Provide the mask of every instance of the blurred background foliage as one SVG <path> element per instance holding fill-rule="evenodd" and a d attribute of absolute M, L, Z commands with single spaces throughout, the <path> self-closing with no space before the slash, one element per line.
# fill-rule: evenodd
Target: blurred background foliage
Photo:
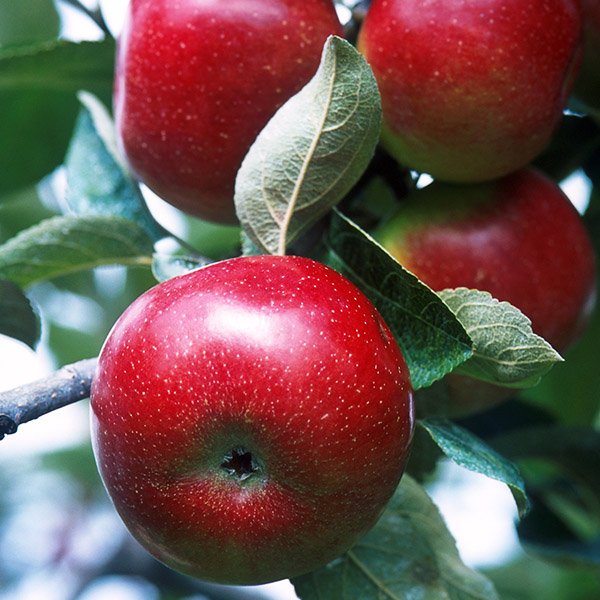
<path fill-rule="evenodd" d="M 142 551 L 124 529 L 109 502 L 97 474 L 87 432 L 87 404 L 81 403 L 47 418 L 48 447 L 30 449 L 8 440 L 0 445 L 0 600 L 82 600 L 295 598 L 291 585 L 244 590 L 203 584 L 171 572 Z M 600 387 L 600 310 L 583 339 L 540 384 L 496 410 L 469 420 L 467 425 L 521 466 L 537 510 L 519 526 L 522 542 L 500 564 L 486 564 L 482 570 L 495 582 L 502 600 L 598 600 L 600 596 L 600 456 L 585 450 L 585 438 L 570 439 L 565 427 L 593 423 L 598 431 Z M 0 243 L 45 218 L 60 213 L 65 174 L 60 170 L 78 112 L 76 90 L 85 85 L 110 105 L 114 43 L 91 19 L 99 8 L 93 1 L 85 2 L 89 15 L 77 12 L 68 0 L 0 0 L 0 181 Z M 28 293 L 42 317 L 42 340 L 37 351 L 46 370 L 98 354 L 109 329 L 128 304 L 155 282 L 149 269 L 116 267 L 70 275 L 34 285 Z M 536 162 L 560 181 L 576 172 L 584 182 L 590 202 L 585 219 L 600 241 L 600 128 L 588 117 L 570 116 L 552 145 Z M 215 259 L 238 254 L 239 230 L 192 220 L 152 199 L 154 214 L 206 256 Z M 93 52 L 81 56 L 81 70 L 66 78 L 59 62 L 48 66 L 48 77 L 43 79 L 28 61 L 30 45 L 44 43 L 48 49 L 63 43 L 69 19 L 69 37 L 78 32 L 77 15 L 91 27 L 85 35 L 97 41 Z M 536 425 L 538 434 L 526 444 L 518 438 L 522 425 Z M 553 459 L 539 459 L 540 449 L 551 446 L 559 450 Z M 0 358 L 12 370 L 16 365 L 5 352 Z M 477 499 L 484 511 L 490 500 L 484 496 Z M 86 69 L 95 68 L 94 76 L 87 82 Z M 439 470 L 429 476 L 433 486 Z M 126 0 L 111 0 L 121 6 Z M 514 529 L 509 520 L 504 527 Z"/>

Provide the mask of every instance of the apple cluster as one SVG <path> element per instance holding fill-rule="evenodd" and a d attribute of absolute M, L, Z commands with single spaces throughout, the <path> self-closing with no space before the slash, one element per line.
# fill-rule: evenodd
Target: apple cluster
<path fill-rule="evenodd" d="M 157 559 L 186 574 L 221 583 L 256 584 L 306 573 L 341 555 L 373 526 L 396 489 L 409 457 L 414 424 L 413 394 L 409 372 L 396 340 L 369 300 L 351 282 L 318 261 L 296 256 L 253 256 L 225 260 L 163 282 L 136 300 L 116 323 L 103 348 L 91 396 L 94 449 L 102 478 L 119 514 L 134 535 Z M 551 141 L 574 88 L 581 104 L 592 105 L 600 85 L 590 83 L 598 74 L 599 3 L 588 0 L 583 13 L 579 0 L 371 0 L 355 44 L 370 65 L 381 93 L 383 117 L 381 148 L 406 172 L 430 174 L 434 183 L 398 198 L 396 211 L 374 227 L 374 235 L 399 262 L 435 291 L 458 287 L 481 289 L 516 306 L 531 319 L 533 330 L 562 352 L 583 333 L 595 300 L 596 272 L 594 253 L 581 217 L 555 181 L 530 165 Z M 236 174 L 253 141 L 280 106 L 308 82 L 317 69 L 326 38 L 344 33 L 332 0 L 132 0 L 117 51 L 114 109 L 119 145 L 134 176 L 167 201 L 192 216 L 219 222 L 235 222 L 233 197 Z M 483 409 L 507 394 L 449 375 L 447 384 L 459 412 Z M 588 42 L 582 65 L 584 20 Z"/>
<path fill-rule="evenodd" d="M 531 319 L 533 330 L 562 352 L 580 337 L 589 319 L 596 297 L 596 270 L 594 250 L 580 216 L 557 183 L 530 164 L 550 143 L 572 96 L 591 103 L 599 71 L 592 66 L 580 71 L 581 63 L 598 65 L 599 2 L 585 1 L 583 13 L 579 0 L 477 2 L 437 0 L 373 0 L 360 31 L 358 45 L 371 65 L 381 90 L 384 120 L 381 144 L 405 167 L 433 177 L 432 185 L 410 191 L 392 216 L 375 231 L 376 238 L 404 266 L 434 290 L 464 287 L 489 291 L 496 299 L 510 302 Z M 446 379 L 452 413 L 463 414 L 480 410 L 510 396 L 511 391 L 450 374 Z"/>

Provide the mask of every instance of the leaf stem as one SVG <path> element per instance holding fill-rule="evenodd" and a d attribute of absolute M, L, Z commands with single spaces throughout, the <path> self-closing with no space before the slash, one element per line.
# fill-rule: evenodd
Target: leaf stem
<path fill-rule="evenodd" d="M 0 393 L 0 439 L 3 439 L 5 435 L 15 433 L 20 424 L 28 422 L 57 409 L 89 397 L 93 375 L 97 362 L 96 357 L 79 361 L 65 366 L 47 377 L 25 385 Z"/>

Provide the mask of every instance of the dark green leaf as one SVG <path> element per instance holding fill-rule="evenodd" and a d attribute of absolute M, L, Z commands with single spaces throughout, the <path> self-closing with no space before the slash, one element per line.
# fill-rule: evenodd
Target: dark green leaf
<path fill-rule="evenodd" d="M 530 554 L 522 553 L 518 558 L 494 568 L 486 573 L 488 577 L 494 581 L 501 598 L 507 600 L 595 600 L 600 598 L 600 579 L 596 573 L 580 569 L 568 568 L 534 557 Z"/>
<path fill-rule="evenodd" d="M 79 217 L 66 216 L 49 219 L 24 231 L 0 246 L 0 277 L 12 280 L 23 288 L 35 282 L 71 272 L 111 264 L 136 265 L 150 265 L 153 248 L 153 242 L 144 229 L 135 223 L 121 218 L 101 216 Z"/>
<path fill-rule="evenodd" d="M 136 222 L 145 228 L 151 237 L 156 241 L 167 235 L 151 215 L 142 197 L 137 184 L 130 175 L 118 151 L 113 122 L 104 106 L 95 97 L 88 93 L 81 93 L 80 98 L 84 106 L 80 113 L 73 138 L 67 154 L 65 163 L 68 185 L 68 193 L 67 198 L 69 205 L 76 214 L 85 215 L 101 215 L 122 217 Z"/>
<path fill-rule="evenodd" d="M 444 302 L 426 286 L 408 272 L 377 243 L 354 224 L 336 211 L 333 216 L 327 243 L 329 248 L 329 264 L 356 284 L 373 302 L 396 337 L 408 366 L 414 389 L 427 386 L 440 379 L 471 355 L 471 341 L 465 330 Z"/>
<path fill-rule="evenodd" d="M 85 89 L 97 94 L 106 102 L 110 102 L 113 82 L 114 41 L 108 39 L 101 42 L 81 42 L 54 41 L 35 46 L 15 47 L 0 50 L 0 140 L 0 163 L 1 167 L 0 194 L 37 182 L 61 163 L 67 148 L 79 107 L 76 96 L 78 90 Z"/>
<path fill-rule="evenodd" d="M 559 424 L 521 429 L 498 437 L 493 440 L 494 447 L 504 455 L 514 460 L 536 458 L 548 461 L 560 467 L 564 475 L 583 483 L 588 487 L 591 495 L 597 499 L 598 505 L 598 514 L 600 518 L 600 479 L 599 475 L 600 457 L 600 432 L 589 426 L 572 426 Z"/>
<path fill-rule="evenodd" d="M 238 174 L 235 193 L 236 210 L 243 228 L 255 244 L 265 253 L 284 253 L 287 245 L 329 211 L 354 185 L 372 158 L 381 127 L 381 112 L 379 92 L 370 67 L 352 45 L 338 37 L 330 37 L 324 47 L 321 64 L 314 78 L 297 94 L 284 104 L 259 135 L 245 159 Z"/>
<path fill-rule="evenodd" d="M 449 306 L 463 325 L 473 341 L 473 356 L 458 368 L 457 372 L 500 385 L 511 387 L 529 387 L 538 383 L 540 379 L 555 363 L 564 359 L 541 337 L 533 333 L 530 320 L 519 310 L 507 302 L 500 302 L 484 291 L 457 288 L 443 290 L 438 294 Z"/>
<path fill-rule="evenodd" d="M 297 594 L 303 600 L 405 600 L 411 598 L 424 598 L 428 600 L 494 600 L 498 598 L 493 586 L 485 577 L 465 566 L 461 561 L 453 539 L 436 507 L 423 489 L 409 476 L 405 475 L 392 501 L 375 527 L 346 554 L 323 568 L 292 580 Z"/>
<path fill-rule="evenodd" d="M 446 419 L 431 418 L 418 421 L 419 425 L 427 431 L 445 454 L 460 466 L 502 482 L 508 485 L 516 502 L 521 517 L 529 511 L 529 502 L 525 490 L 525 485 L 520 473 L 516 466 L 467 430 Z"/>
<path fill-rule="evenodd" d="M 538 555 L 546 560 L 574 567 L 592 569 L 600 574 L 600 534 L 596 523 L 596 536 L 590 539 L 577 534 L 569 522 L 574 512 L 580 507 L 570 508 L 564 499 L 566 490 L 562 490 L 552 495 L 549 489 L 539 491 L 533 497 L 534 509 L 518 526 L 519 537 L 522 543 L 529 553 Z"/>
<path fill-rule="evenodd" d="M 14 338 L 23 342 L 33 349 L 39 340 L 40 332 L 40 326 L 38 318 L 32 307 L 31 303 L 16 284 L 10 281 L 4 280 L 0 280 L 0 334 Z"/>

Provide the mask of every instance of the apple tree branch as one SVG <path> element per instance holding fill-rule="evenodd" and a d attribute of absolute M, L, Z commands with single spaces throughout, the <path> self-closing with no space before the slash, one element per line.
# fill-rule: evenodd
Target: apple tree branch
<path fill-rule="evenodd" d="M 80 400 L 89 398 L 92 379 L 97 361 L 96 357 L 79 361 L 65 366 L 47 377 L 25 385 L 0 393 L 0 441 L 5 435 L 15 433 L 20 424 L 33 420 L 47 413 Z"/>

